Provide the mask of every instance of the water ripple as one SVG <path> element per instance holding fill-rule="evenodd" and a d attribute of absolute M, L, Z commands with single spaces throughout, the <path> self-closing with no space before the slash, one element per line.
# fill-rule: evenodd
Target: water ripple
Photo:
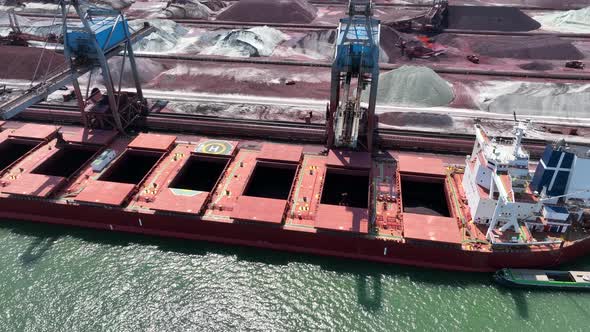
<path fill-rule="evenodd" d="M 0 313 L 0 331 L 281 331 L 389 331 L 400 330 L 439 331 L 478 330 L 499 331 L 508 330 L 531 331 L 560 328 L 573 331 L 586 329 L 590 310 L 590 298 L 579 294 L 503 290 L 491 285 L 489 276 L 452 273 L 258 250 L 238 247 L 228 247 L 199 242 L 179 241 L 12 222 L 5 222 L 0 228 L 0 297 L 3 301 Z"/>

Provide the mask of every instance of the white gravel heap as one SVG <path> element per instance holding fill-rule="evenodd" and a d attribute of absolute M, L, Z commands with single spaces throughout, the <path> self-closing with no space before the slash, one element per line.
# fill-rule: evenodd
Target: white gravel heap
<path fill-rule="evenodd" d="M 20 27 L 23 32 L 39 36 L 46 36 L 51 33 L 57 34 L 61 34 L 62 28 L 59 19 L 54 22 L 50 19 L 32 20 L 24 16 L 16 15 L 17 21 Z M 5 36 L 9 34 L 12 30 L 10 26 L 8 15 L 6 12 L 0 12 L 0 36 Z M 54 24 L 57 22 L 58 24 Z"/>
<path fill-rule="evenodd" d="M 167 69 L 162 64 L 147 58 L 137 58 L 136 61 L 138 72 L 138 77 L 141 84 L 146 84 L 155 79 L 159 75 Z M 109 60 L 109 65 L 111 69 L 111 73 L 113 81 L 116 87 L 119 83 L 122 61 L 122 57 L 116 57 Z M 134 85 L 131 67 L 129 60 L 126 60 L 122 76 L 122 87 L 134 87 Z M 102 85 L 103 81 L 100 69 L 96 69 L 92 77 L 92 78 L 95 85 Z"/>
<path fill-rule="evenodd" d="M 188 30 L 179 24 L 171 20 L 135 20 L 129 22 L 131 30 L 139 30 L 146 21 L 155 28 L 154 32 L 143 38 L 134 44 L 133 48 L 135 51 L 153 53 L 163 53 L 172 52 L 184 46 L 182 37 L 188 33 Z"/>
<path fill-rule="evenodd" d="M 590 114 L 586 105 L 590 105 L 590 85 L 555 83 L 509 82 L 503 82 L 497 81 L 488 83 L 482 87 L 479 97 L 479 105 L 480 109 L 494 113 L 511 114 L 515 112 L 519 115 L 549 116 L 571 118 L 589 118 Z"/>
<path fill-rule="evenodd" d="M 179 18 L 206 19 L 212 14 L 212 10 L 208 7 L 200 2 L 195 0 L 190 0 L 186 2 L 181 4 L 172 4 L 164 10 L 164 15 L 168 18 Z"/>
<path fill-rule="evenodd" d="M 534 19 L 541 23 L 543 29 L 563 32 L 584 33 L 590 33 L 590 7 L 586 7 L 586 8 L 555 13 L 548 14 L 534 17 Z"/>
<path fill-rule="evenodd" d="M 416 66 L 403 66 L 399 68 L 380 75 L 377 96 L 377 103 L 387 105 L 413 106 L 418 107 L 426 107 L 447 106 L 454 98 L 454 93 L 451 85 L 431 69 L 426 67 Z M 366 90 L 362 99 L 366 101 L 368 97 L 368 90 Z"/>
<path fill-rule="evenodd" d="M 264 56 L 270 56 L 278 44 L 288 37 L 278 30 L 264 26 L 243 30 L 204 31 L 196 33 L 171 20 L 152 20 L 147 20 L 156 30 L 133 45 L 135 51 L 147 53 L 196 53 L 210 55 L 217 55 L 237 57 Z M 135 20 L 130 22 L 131 28 L 135 30 L 141 28 L 146 20 Z"/>
<path fill-rule="evenodd" d="M 120 10 L 129 7 L 136 0 L 95 0 L 94 3 L 99 5 L 108 6 L 114 9 Z"/>
<path fill-rule="evenodd" d="M 219 35 L 214 45 L 204 49 L 201 54 L 229 56 L 234 57 L 247 57 L 270 56 L 278 44 L 285 40 L 286 36 L 278 30 L 265 26 L 261 27 L 256 27 L 245 30 L 232 30 Z"/>
<path fill-rule="evenodd" d="M 206 115 L 229 118 L 249 119 L 283 121 L 303 121 L 308 113 L 309 109 L 294 107 L 270 105 L 242 104 L 207 103 L 201 104 L 181 102 L 171 102 L 166 106 L 177 113 Z M 323 112 L 313 112 L 312 122 L 316 123 L 322 123 L 326 120 Z"/>
<path fill-rule="evenodd" d="M 326 30 L 312 31 L 297 41 L 297 42 L 292 48 L 297 52 L 304 54 L 316 59 L 331 59 L 334 55 L 335 43 L 337 35 L 337 31 L 332 29 L 333 30 Z"/>
<path fill-rule="evenodd" d="M 4 11 L 0 11 L 0 25 L 4 27 L 4 26 L 9 27 L 10 25 L 9 17 L 8 13 Z M 24 16 L 16 15 L 16 17 L 18 24 L 24 26 L 28 26 L 32 24 L 31 20 Z"/>

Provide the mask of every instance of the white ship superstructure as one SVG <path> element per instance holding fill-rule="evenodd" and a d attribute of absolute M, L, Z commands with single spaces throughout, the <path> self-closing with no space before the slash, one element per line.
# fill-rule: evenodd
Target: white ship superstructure
<path fill-rule="evenodd" d="M 476 140 L 472 154 L 467 157 L 465 170 L 462 183 L 469 206 L 471 217 L 474 223 L 487 226 L 486 237 L 494 244 L 528 244 L 559 241 L 559 237 L 553 236 L 540 241 L 531 235 L 532 232 L 543 232 L 561 234 L 565 233 L 574 220 L 579 220 L 590 205 L 590 154 L 586 150 L 582 153 L 581 147 L 577 153 L 563 150 L 557 145 L 549 145 L 546 149 L 542 160 L 534 173 L 529 172 L 529 154 L 522 146 L 522 139 L 525 135 L 529 124 L 520 122 L 514 128 L 515 139 L 511 142 L 502 142 L 489 138 L 481 126 L 475 125 Z M 504 234 L 512 234 L 508 239 L 498 240 Z"/>

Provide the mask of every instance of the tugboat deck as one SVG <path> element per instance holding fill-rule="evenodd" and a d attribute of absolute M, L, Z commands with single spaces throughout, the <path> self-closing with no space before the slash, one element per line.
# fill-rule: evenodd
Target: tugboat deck
<path fill-rule="evenodd" d="M 515 279 L 521 280 L 544 281 L 553 281 L 548 276 L 555 275 L 559 275 L 566 276 L 571 278 L 571 282 L 582 283 L 590 283 L 590 272 L 586 271 L 561 271 L 543 270 L 521 269 L 511 269 L 510 272 Z"/>

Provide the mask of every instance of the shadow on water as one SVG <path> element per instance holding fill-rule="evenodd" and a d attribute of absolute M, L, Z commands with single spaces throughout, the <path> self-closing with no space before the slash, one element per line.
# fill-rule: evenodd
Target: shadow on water
<path fill-rule="evenodd" d="M 46 254 L 53 245 L 57 240 L 60 236 L 50 236 L 46 237 L 38 237 L 32 242 L 29 245 L 25 251 L 20 257 L 21 262 L 25 265 L 31 265 L 35 263 Z"/>
<path fill-rule="evenodd" d="M 357 275 L 357 281 L 356 285 L 357 289 L 357 294 L 358 302 L 366 309 L 370 311 L 377 311 L 381 308 L 382 304 L 382 275 L 369 273 L 370 274 L 361 274 Z"/>
<path fill-rule="evenodd" d="M 498 286 L 498 289 L 502 295 L 509 295 L 513 300 L 515 304 L 518 315 L 523 319 L 529 319 L 529 310 L 526 295 L 527 290 L 515 288 L 513 289 L 508 289 L 502 286 Z"/>
<path fill-rule="evenodd" d="M 590 317 L 590 310 L 583 305 L 579 303 L 577 299 L 575 298 L 570 294 L 567 297 L 573 305 L 579 310 L 582 315 L 586 317 Z"/>
<path fill-rule="evenodd" d="M 489 284 L 491 279 L 488 274 L 458 273 L 403 266 L 342 259 L 245 247 L 223 245 L 206 242 L 164 238 L 133 234 L 91 230 L 80 228 L 15 221 L 2 221 L 0 227 L 14 233 L 37 238 L 20 257 L 24 264 L 32 264 L 37 261 L 47 252 L 58 238 L 68 236 L 88 242 L 101 244 L 107 246 L 122 246 L 137 245 L 154 246 L 163 251 L 191 255 L 205 255 L 210 254 L 232 256 L 241 261 L 280 266 L 296 263 L 320 266 L 323 270 L 335 272 L 341 274 L 349 274 L 355 276 L 357 300 L 366 310 L 377 311 L 382 308 L 383 294 L 382 280 L 390 276 L 399 279 L 406 279 L 416 283 L 420 283 L 443 287 L 451 287 L 458 290 L 463 290 L 473 285 L 482 285 Z M 519 307 L 524 307 L 521 312 L 526 313 L 526 304 L 523 297 L 519 297 Z"/>

